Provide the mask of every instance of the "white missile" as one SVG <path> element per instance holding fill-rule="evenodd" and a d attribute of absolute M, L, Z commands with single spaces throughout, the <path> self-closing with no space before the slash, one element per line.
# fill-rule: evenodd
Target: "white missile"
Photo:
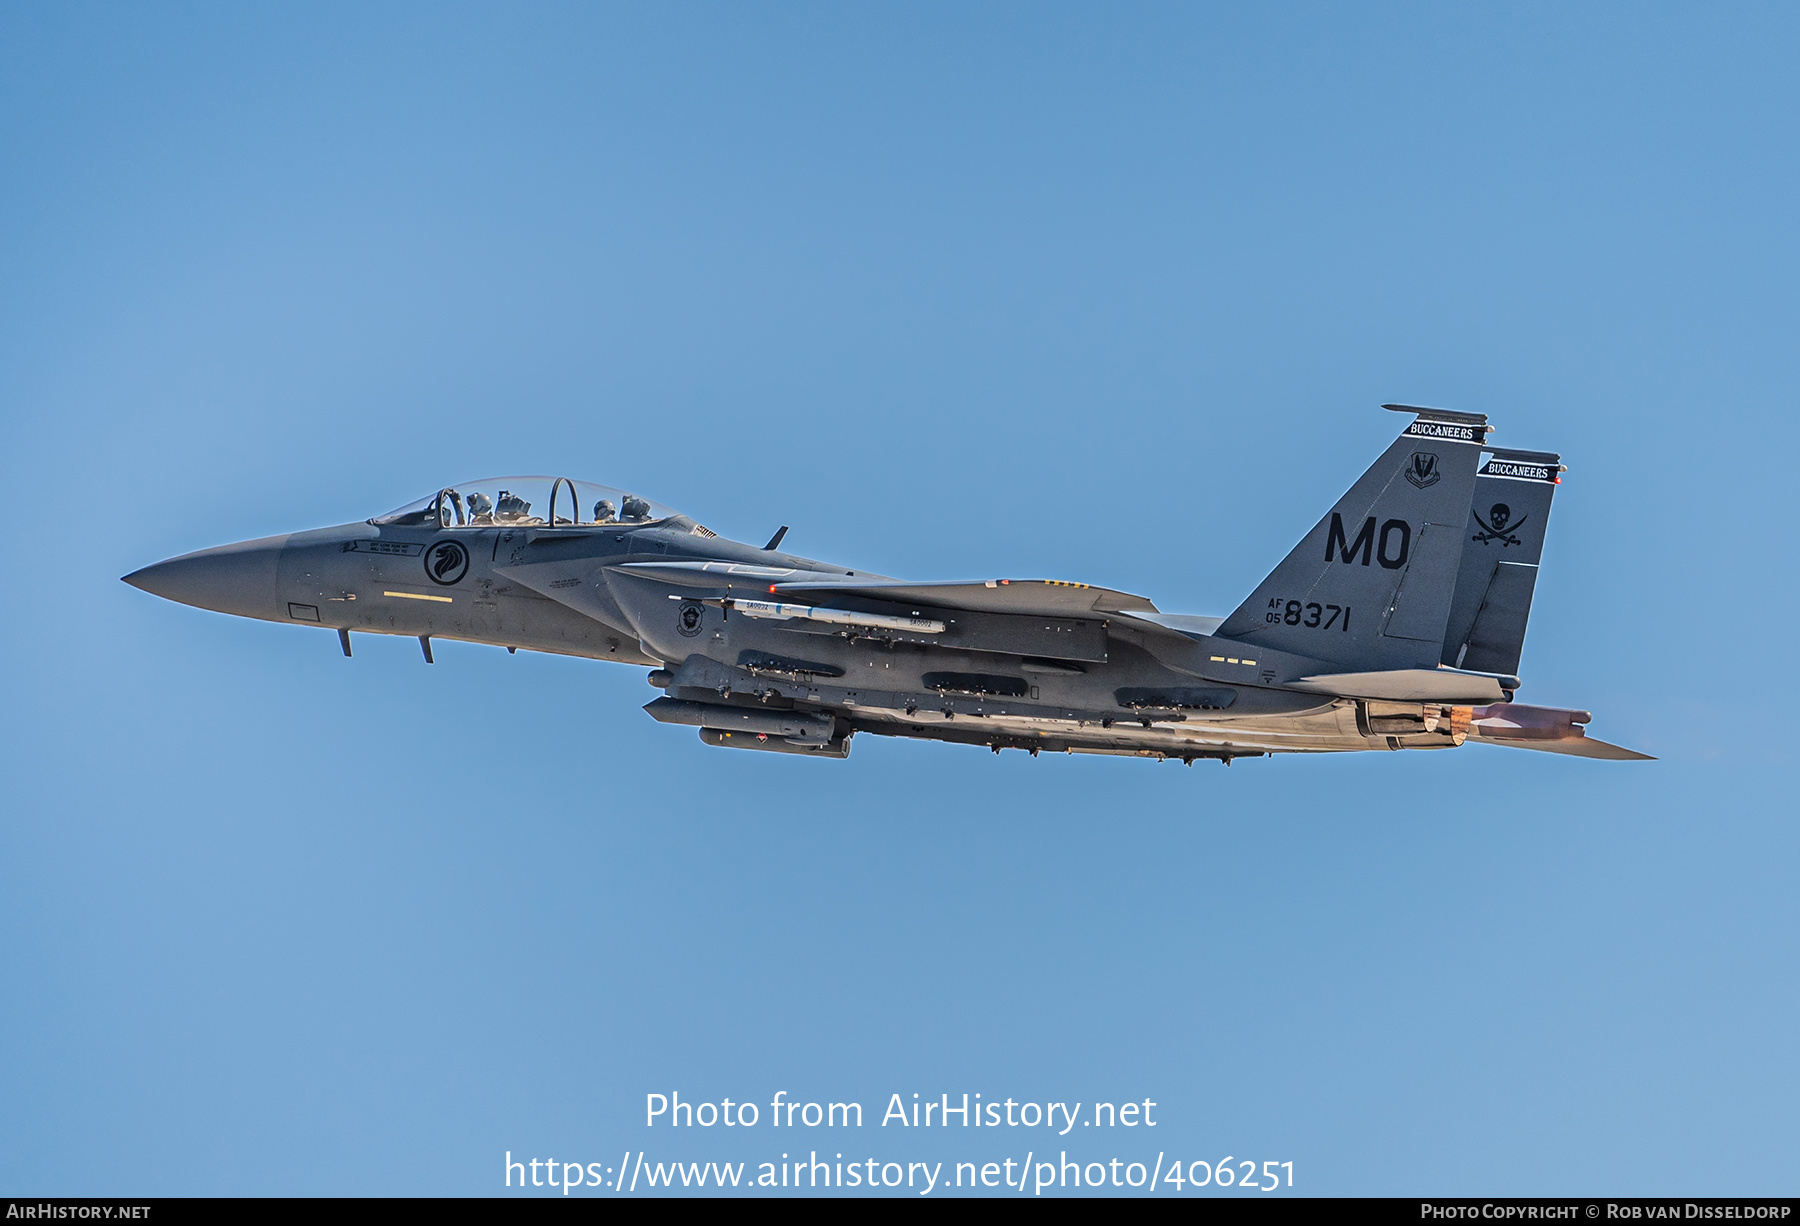
<path fill-rule="evenodd" d="M 945 622 L 930 619 L 874 614 L 780 602 L 737 598 L 725 602 L 732 608 L 749 617 L 781 620 L 800 619 L 832 624 L 887 629 L 923 634 L 942 634 L 946 628 Z"/>

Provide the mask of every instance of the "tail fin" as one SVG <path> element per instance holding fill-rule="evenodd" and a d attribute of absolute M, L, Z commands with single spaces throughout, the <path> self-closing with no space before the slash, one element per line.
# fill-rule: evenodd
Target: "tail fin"
<path fill-rule="evenodd" d="M 1486 416 L 1389 404 L 1383 408 L 1416 413 L 1415 420 L 1218 630 L 1218 635 L 1339 665 L 1354 672 L 1434 667 L 1439 661 L 1479 459 L 1487 431 Z"/>
<path fill-rule="evenodd" d="M 1563 470 L 1559 454 L 1490 448 L 1493 458 L 1479 471 L 1465 539 L 1440 660 L 1444 665 L 1481 672 L 1517 674 L 1553 494 Z"/>

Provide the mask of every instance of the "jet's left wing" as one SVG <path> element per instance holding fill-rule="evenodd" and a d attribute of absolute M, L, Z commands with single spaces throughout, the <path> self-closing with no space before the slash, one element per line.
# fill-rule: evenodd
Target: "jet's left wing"
<path fill-rule="evenodd" d="M 628 563 L 616 566 L 617 570 L 684 586 L 745 588 L 765 595 L 807 597 L 809 604 L 832 596 L 855 597 L 973 612 L 1078 618 L 1098 613 L 1157 614 L 1156 606 L 1145 597 L 1087 584 L 1053 580 L 1000 579 L 917 583 L 876 575 L 862 576 L 737 563 L 695 562 Z"/>
<path fill-rule="evenodd" d="M 890 579 L 833 577 L 775 583 L 771 591 L 807 595 L 843 594 L 976 612 L 1067 617 L 1111 613 L 1157 613 L 1155 605 L 1144 597 L 1092 585 L 1064 581 L 1008 579 L 930 583 L 912 583 Z"/>
<path fill-rule="evenodd" d="M 915 584 L 889 578 L 717 562 L 672 561 L 620 564 L 606 568 L 613 575 L 648 582 L 652 600 L 678 597 L 667 587 L 690 588 L 693 600 L 719 605 L 741 615 L 783 621 L 786 629 L 804 633 L 846 634 L 984 652 L 1086 662 L 1106 661 L 1106 624 L 1119 605 L 1155 609 L 1146 599 L 1108 589 L 1053 581 L 994 580 L 957 583 Z"/>

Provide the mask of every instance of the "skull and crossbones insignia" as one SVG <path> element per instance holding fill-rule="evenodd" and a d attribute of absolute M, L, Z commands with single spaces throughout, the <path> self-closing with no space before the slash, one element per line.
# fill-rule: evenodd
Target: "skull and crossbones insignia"
<path fill-rule="evenodd" d="M 1499 539 L 1504 547 L 1522 544 L 1518 536 L 1514 534 L 1515 530 L 1524 524 L 1529 516 L 1522 516 L 1516 521 L 1511 520 L 1511 509 L 1506 503 L 1497 503 L 1490 506 L 1485 523 L 1476 515 L 1477 526 L 1480 530 L 1471 540 L 1485 544 Z"/>

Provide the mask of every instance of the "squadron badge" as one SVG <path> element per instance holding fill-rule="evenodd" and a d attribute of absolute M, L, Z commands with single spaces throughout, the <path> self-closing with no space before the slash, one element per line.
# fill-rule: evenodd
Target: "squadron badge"
<path fill-rule="evenodd" d="M 1438 466 L 1438 456 L 1433 453 L 1414 452 L 1405 472 L 1406 479 L 1417 488 L 1424 489 L 1437 483 L 1442 478 Z"/>
<path fill-rule="evenodd" d="M 467 550 L 461 542 L 452 540 L 435 543 L 425 554 L 425 570 L 430 580 L 441 585 L 454 585 L 464 577 L 470 565 L 470 558 Z"/>

